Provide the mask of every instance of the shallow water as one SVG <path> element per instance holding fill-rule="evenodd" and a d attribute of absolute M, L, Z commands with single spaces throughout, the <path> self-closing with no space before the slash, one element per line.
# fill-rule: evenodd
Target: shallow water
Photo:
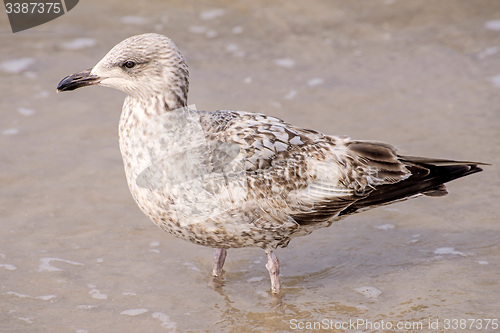
<path fill-rule="evenodd" d="M 404 332 L 444 331 L 451 319 L 470 319 L 466 325 L 499 318 L 500 228 L 498 201 L 500 181 L 500 3 L 489 1 L 440 1 L 430 5 L 425 1 L 310 1 L 306 3 L 250 1 L 230 2 L 152 1 L 142 4 L 115 0 L 103 2 L 87 0 L 59 19 L 25 32 L 11 34 L 6 15 L 0 15 L 0 88 L 1 94 L 0 147 L 0 332 L 251 332 L 281 332 L 322 327 L 341 332 L 396 331 L 396 323 L 406 325 Z M 328 133 L 394 143 L 405 154 L 491 162 L 484 172 L 450 183 L 450 195 L 443 198 L 419 198 L 359 214 L 292 242 L 289 247 L 276 251 L 281 261 L 283 291 L 280 299 L 272 297 L 262 249 L 229 250 L 222 287 L 210 281 L 213 250 L 193 245 L 162 232 L 143 216 L 128 193 L 117 142 L 117 126 L 123 94 L 104 88 L 82 89 L 72 93 L 55 94 L 56 83 L 66 75 L 91 67 L 115 44 L 128 36 L 151 31 L 170 35 L 185 54 L 191 69 L 190 101 L 200 109 L 238 109 L 272 114 L 292 123 Z M 346 324 L 359 320 L 358 327 Z"/>

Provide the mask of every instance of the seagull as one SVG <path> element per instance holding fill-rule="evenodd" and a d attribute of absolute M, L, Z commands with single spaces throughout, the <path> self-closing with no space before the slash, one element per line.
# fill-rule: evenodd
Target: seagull
<path fill-rule="evenodd" d="M 187 103 L 189 80 L 188 67 L 184 57 L 170 38 L 159 34 L 149 33 L 128 38 L 113 47 L 93 68 L 67 76 L 57 86 L 57 91 L 70 91 L 81 87 L 99 85 L 120 90 L 126 94 L 119 123 L 119 143 L 129 189 L 139 208 L 159 227 L 177 237 L 200 245 L 215 248 L 213 277 L 221 277 L 228 248 L 259 247 L 266 252 L 272 294 L 280 294 L 280 265 L 274 249 L 287 246 L 292 238 L 309 234 L 316 229 L 326 227 L 346 216 L 375 207 L 422 195 L 439 197 L 448 193 L 443 183 L 481 171 L 481 163 L 399 155 L 395 147 L 389 144 L 330 135 L 292 125 L 280 119 L 264 114 L 230 110 L 200 111 Z"/>

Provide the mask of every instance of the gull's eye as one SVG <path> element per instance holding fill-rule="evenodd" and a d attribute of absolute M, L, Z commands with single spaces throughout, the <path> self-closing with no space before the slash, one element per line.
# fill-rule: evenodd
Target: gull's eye
<path fill-rule="evenodd" d="M 124 67 L 129 69 L 133 68 L 136 64 L 135 62 L 129 60 L 129 61 L 124 62 L 122 65 Z"/>

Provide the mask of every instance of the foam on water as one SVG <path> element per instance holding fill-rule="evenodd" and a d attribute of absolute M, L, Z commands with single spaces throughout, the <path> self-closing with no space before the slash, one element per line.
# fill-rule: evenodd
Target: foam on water
<path fill-rule="evenodd" d="M 12 291 L 9 291 L 4 294 L 6 295 L 10 295 L 15 296 L 19 298 L 27 298 L 39 300 L 48 301 L 53 299 L 56 298 L 56 295 L 49 295 L 35 296 L 35 297 L 20 293 Z"/>
<path fill-rule="evenodd" d="M 192 33 L 198 34 L 202 34 L 206 32 L 207 30 L 208 29 L 204 26 L 189 26 L 188 31 Z"/>
<path fill-rule="evenodd" d="M 127 296 L 136 296 L 137 294 L 133 292 L 122 292 L 122 295 Z"/>
<path fill-rule="evenodd" d="M 385 224 L 381 225 L 375 227 L 378 229 L 383 230 L 390 230 L 395 228 L 395 226 L 391 224 Z"/>
<path fill-rule="evenodd" d="M 17 269 L 18 268 L 14 265 L 8 264 L 0 264 L 0 268 L 2 268 L 12 271 Z"/>
<path fill-rule="evenodd" d="M 92 309 L 98 307 L 95 305 L 80 305 L 76 306 L 77 309 L 81 309 L 85 310 Z"/>
<path fill-rule="evenodd" d="M 146 18 L 137 16 L 125 16 L 121 18 L 121 22 L 125 24 L 140 25 L 146 24 L 148 21 Z"/>
<path fill-rule="evenodd" d="M 224 9 L 218 8 L 216 9 L 208 10 L 201 13 L 200 14 L 200 18 L 203 20 L 212 20 L 216 18 L 224 15 L 226 11 Z"/>
<path fill-rule="evenodd" d="M 226 45 L 226 51 L 232 54 L 233 56 L 238 57 L 244 57 L 245 55 L 245 51 L 241 50 L 237 44 L 233 43 Z"/>
<path fill-rule="evenodd" d="M 492 77 L 490 77 L 490 80 L 493 86 L 496 87 L 500 87 L 500 74 Z"/>
<path fill-rule="evenodd" d="M 287 68 L 291 68 L 295 66 L 296 63 L 295 60 L 294 60 L 290 58 L 278 58 L 280 59 L 275 59 L 274 62 L 277 65 L 281 67 Z"/>
<path fill-rule="evenodd" d="M 31 297 L 25 294 L 17 293 L 18 292 L 8 291 L 10 292 L 6 292 L 5 295 L 11 295 L 21 298 L 29 298 Z"/>
<path fill-rule="evenodd" d="M 35 111 L 31 109 L 22 107 L 19 107 L 17 110 L 21 115 L 26 116 L 30 116 L 36 113 L 35 112 Z"/>
<path fill-rule="evenodd" d="M 289 100 L 294 98 L 297 94 L 297 91 L 292 89 L 293 90 L 291 90 L 287 93 L 288 94 L 284 96 L 284 100 L 285 99 Z"/>
<path fill-rule="evenodd" d="M 437 255 L 449 255 L 447 254 L 453 255 L 457 255 L 465 257 L 469 255 L 469 254 L 459 251 L 456 250 L 452 247 L 442 247 L 434 250 L 433 253 Z"/>
<path fill-rule="evenodd" d="M 95 299 L 104 300 L 108 298 L 107 294 L 101 293 L 102 292 L 98 289 L 96 289 L 96 286 L 92 284 L 88 284 L 88 287 L 92 289 L 90 290 L 89 291 L 90 296 Z"/>
<path fill-rule="evenodd" d="M 47 91 L 42 91 L 34 95 L 35 98 L 45 98 L 50 96 L 50 93 Z"/>
<path fill-rule="evenodd" d="M 161 244 L 157 241 L 153 241 L 149 243 L 150 247 L 157 247 Z M 155 248 L 153 248 L 148 251 L 155 253 L 160 253 L 160 250 Z"/>
<path fill-rule="evenodd" d="M 239 46 L 237 44 L 233 43 L 229 44 L 227 44 L 225 48 L 227 52 L 230 52 L 231 53 L 239 50 Z"/>
<path fill-rule="evenodd" d="M 19 133 L 19 129 L 15 128 L 8 128 L 10 129 L 6 129 L 1 132 L 3 136 L 4 135 L 8 136 L 12 135 L 15 135 Z"/>
<path fill-rule="evenodd" d="M 188 262 L 184 262 L 183 265 L 188 267 L 193 270 L 198 271 L 202 271 L 192 263 Z"/>
<path fill-rule="evenodd" d="M 247 278 L 247 282 L 259 282 L 263 280 L 265 278 L 262 276 L 255 276 L 257 277 L 252 277 L 248 279 Z"/>
<path fill-rule="evenodd" d="M 218 35 L 216 31 L 212 29 L 208 29 L 207 27 L 203 26 L 190 26 L 188 29 L 189 32 L 197 34 L 206 34 L 204 35 L 208 38 L 213 38 L 217 36 Z"/>
<path fill-rule="evenodd" d="M 68 50 L 78 50 L 95 46 L 96 44 L 96 40 L 92 38 L 86 38 L 82 37 L 84 38 L 77 38 L 71 41 L 61 44 L 61 47 Z"/>
<path fill-rule="evenodd" d="M 478 54 L 478 59 L 483 59 L 489 56 L 496 54 L 500 49 L 500 47 L 496 46 L 492 46 L 494 47 L 488 47 Z"/>
<path fill-rule="evenodd" d="M 50 263 L 53 261 L 63 262 L 64 263 L 78 266 L 83 265 L 85 264 L 69 260 L 58 258 L 42 258 L 38 261 L 40 262 L 38 271 L 40 272 L 47 271 L 63 271 L 63 269 L 56 267 L 52 266 Z"/>
<path fill-rule="evenodd" d="M 10 60 L 5 61 L 0 64 L 0 69 L 6 72 L 11 73 L 18 73 L 22 72 L 26 70 L 35 62 L 34 58 L 28 57 L 24 57 L 22 58 Z"/>
<path fill-rule="evenodd" d="M 375 298 L 379 296 L 379 295 L 383 292 L 378 289 L 374 287 L 368 286 L 362 286 L 364 287 L 355 288 L 355 290 L 363 295 L 368 298 Z"/>
<path fill-rule="evenodd" d="M 367 311 L 370 309 L 367 306 L 363 305 L 358 305 L 354 307 L 359 311 Z"/>
<path fill-rule="evenodd" d="M 217 36 L 218 34 L 215 30 L 211 29 L 207 30 L 206 34 L 205 34 L 207 38 L 213 38 Z"/>
<path fill-rule="evenodd" d="M 238 34 L 242 33 L 244 29 L 242 29 L 244 28 L 240 26 L 236 26 L 234 27 L 233 27 L 231 31 L 232 31 L 233 34 Z"/>
<path fill-rule="evenodd" d="M 135 316 L 148 312 L 149 310 L 145 308 L 140 308 L 136 309 L 131 309 L 122 311 L 120 314 L 125 315 L 131 316 Z"/>
<path fill-rule="evenodd" d="M 313 87 L 320 85 L 324 83 L 324 80 L 321 78 L 313 78 L 309 80 L 308 79 L 307 84 L 308 86 Z"/>
<path fill-rule="evenodd" d="M 422 235 L 418 234 L 415 234 L 410 237 L 412 237 L 408 242 L 408 244 L 412 244 L 416 243 L 420 241 L 420 236 Z"/>
<path fill-rule="evenodd" d="M 500 31 L 500 20 L 490 20 L 492 21 L 487 21 L 485 24 L 485 28 L 491 30 Z"/>
<path fill-rule="evenodd" d="M 169 316 L 167 314 L 159 312 L 156 312 L 152 314 L 152 316 L 153 318 L 161 320 L 160 321 L 160 326 L 164 328 L 171 329 L 173 330 L 177 328 L 177 324 L 175 322 L 171 321 Z"/>
<path fill-rule="evenodd" d="M 55 296 L 57 295 L 41 295 L 43 296 L 38 296 L 34 298 L 37 299 L 38 299 L 46 301 L 51 300 L 57 297 Z"/>
<path fill-rule="evenodd" d="M 18 319 L 25 322 L 29 324 L 33 324 L 34 323 L 34 319 L 30 317 L 17 317 L 17 319 Z"/>

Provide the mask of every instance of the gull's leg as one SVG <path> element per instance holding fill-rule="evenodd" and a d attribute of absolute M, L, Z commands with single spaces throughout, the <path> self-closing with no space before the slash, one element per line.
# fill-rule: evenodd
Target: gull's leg
<path fill-rule="evenodd" d="M 266 266 L 269 272 L 271 280 L 272 292 L 272 293 L 277 294 L 280 292 L 279 271 L 279 261 L 275 254 L 271 251 L 266 251 L 266 252 L 268 259 Z"/>
<path fill-rule="evenodd" d="M 222 274 L 223 267 L 227 253 L 227 250 L 222 248 L 218 248 L 220 249 L 217 249 L 214 255 L 214 267 L 212 275 L 215 277 L 220 277 Z"/>

